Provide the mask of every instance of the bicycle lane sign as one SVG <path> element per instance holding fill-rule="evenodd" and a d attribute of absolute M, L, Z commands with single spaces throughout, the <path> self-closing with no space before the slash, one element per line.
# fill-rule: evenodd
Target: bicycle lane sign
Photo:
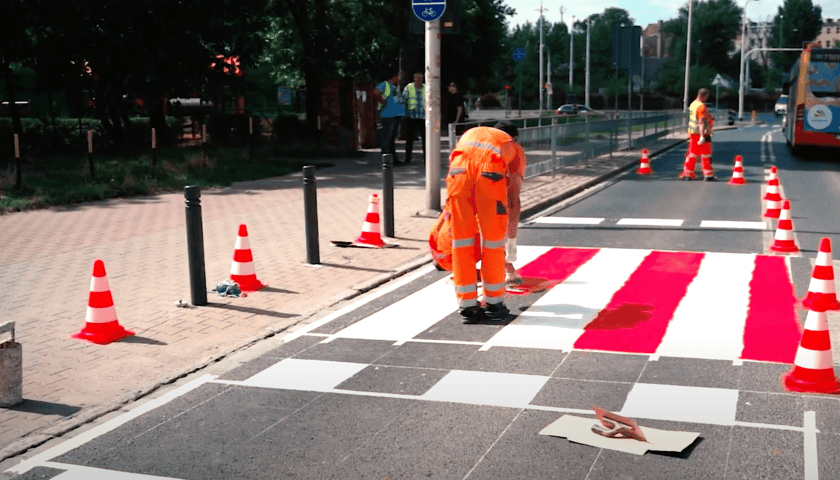
<path fill-rule="evenodd" d="M 446 0 L 412 0 L 412 9 L 415 16 L 422 21 L 429 22 L 439 19 L 445 11 L 446 7 Z"/>

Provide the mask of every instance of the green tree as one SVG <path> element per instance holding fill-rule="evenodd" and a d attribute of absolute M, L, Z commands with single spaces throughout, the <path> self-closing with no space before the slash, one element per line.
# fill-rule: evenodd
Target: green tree
<path fill-rule="evenodd" d="M 823 24 L 821 7 L 813 5 L 812 0 L 785 0 L 782 6 L 778 8 L 773 27 L 771 45 L 786 48 L 802 48 L 805 42 L 813 40 L 820 32 Z M 786 74 L 800 55 L 798 52 L 773 52 L 771 56 L 775 72 L 784 76 L 786 81 Z"/>

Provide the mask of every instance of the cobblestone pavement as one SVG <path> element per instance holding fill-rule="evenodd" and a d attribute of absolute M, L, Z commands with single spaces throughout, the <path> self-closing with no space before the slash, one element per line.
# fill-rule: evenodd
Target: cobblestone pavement
<path fill-rule="evenodd" d="M 246 224 L 258 278 L 270 286 L 243 298 L 225 298 L 209 292 L 207 307 L 178 308 L 177 300 L 190 301 L 184 195 L 180 193 L 112 200 L 0 216 L 3 247 L 0 251 L 0 278 L 7 289 L 0 301 L 4 319 L 16 321 L 17 341 L 23 346 L 23 403 L 0 410 L 0 462 L 83 425 L 186 375 L 297 324 L 312 322 L 318 313 L 430 261 L 426 242 L 434 217 L 418 215 L 426 203 L 425 174 L 422 164 L 395 168 L 395 248 L 335 248 L 330 240 L 352 241 L 360 234 L 371 193 L 381 192 L 382 178 L 377 156 L 334 158 L 312 163 L 333 164 L 316 170 L 320 265 L 307 265 L 302 174 L 236 184 L 228 188 L 202 191 L 201 198 L 207 289 L 228 278 L 239 225 Z M 642 146 L 601 157 L 526 181 L 522 197 L 524 218 L 555 200 L 565 198 L 639 163 Z M 84 326 L 94 260 L 103 259 L 119 322 L 137 335 L 104 346 L 70 338 Z M 684 140 L 681 133 L 646 144 L 651 156 Z"/>

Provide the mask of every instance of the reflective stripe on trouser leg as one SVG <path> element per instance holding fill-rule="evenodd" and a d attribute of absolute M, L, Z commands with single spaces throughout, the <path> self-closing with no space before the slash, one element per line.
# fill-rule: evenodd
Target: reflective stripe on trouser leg
<path fill-rule="evenodd" d="M 476 214 L 468 198 L 460 196 L 449 197 L 449 203 L 452 216 L 451 223 L 453 240 L 452 259 L 453 282 L 459 307 L 463 308 L 478 305 L 477 294 L 477 283 L 474 253 L 474 244 L 477 231 Z"/>
<path fill-rule="evenodd" d="M 505 180 L 495 181 L 490 177 L 479 177 L 476 181 L 476 207 L 483 240 L 481 271 L 483 286 L 484 301 L 489 304 L 502 303 L 505 291 L 505 246 L 508 223 L 508 217 L 506 208 L 507 196 L 507 186 Z M 483 166 L 483 170 L 489 172 L 499 172 L 504 176 L 506 166 L 501 162 L 489 162 Z"/>
<path fill-rule="evenodd" d="M 701 155 L 701 165 L 703 172 L 703 176 L 712 176 L 714 173 L 711 163 L 711 155 Z"/>

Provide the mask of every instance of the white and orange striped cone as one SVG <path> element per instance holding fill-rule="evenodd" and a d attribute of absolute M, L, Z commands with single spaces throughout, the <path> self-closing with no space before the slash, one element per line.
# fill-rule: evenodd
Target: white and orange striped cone
<path fill-rule="evenodd" d="M 768 193 L 771 197 L 767 202 L 766 209 L 764 213 L 764 217 L 771 218 L 780 218 L 781 211 L 783 203 L 782 202 L 783 200 L 781 196 L 778 192 L 778 187 L 775 187 L 773 193 Z"/>
<path fill-rule="evenodd" d="M 837 299 L 836 292 L 833 267 L 831 255 L 831 244 L 829 238 L 823 237 L 820 244 L 807 295 L 802 301 L 803 307 L 815 311 L 821 312 L 831 310 L 840 310 L 840 304 Z"/>
<path fill-rule="evenodd" d="M 744 177 L 742 161 L 742 155 L 736 155 L 735 160 L 735 165 L 733 169 L 732 177 L 729 183 L 731 184 L 742 185 L 747 183 Z"/>
<path fill-rule="evenodd" d="M 790 200 L 785 200 L 779 219 L 773 243 L 769 248 L 773 251 L 785 253 L 789 253 L 800 252 L 793 237 L 793 225 L 790 212 Z"/>
<path fill-rule="evenodd" d="M 774 164 L 771 168 L 770 175 L 767 182 L 767 189 L 764 197 L 762 198 L 765 200 L 770 200 L 775 198 L 775 195 L 780 195 L 779 188 L 779 183 L 777 173 L 777 168 Z"/>
<path fill-rule="evenodd" d="M 648 150 L 643 148 L 642 157 L 640 161 L 640 166 L 637 172 L 639 174 L 652 174 L 653 172 L 649 164 Z"/>
<path fill-rule="evenodd" d="M 792 370 L 781 377 L 782 384 L 787 390 L 801 392 L 826 393 L 840 393 L 840 385 L 834 371 L 827 317 L 827 312 L 819 312 L 811 310 L 807 315 L 801 342 L 794 361 L 794 366 Z"/>
<path fill-rule="evenodd" d="M 252 252 L 250 246 L 246 224 L 240 224 L 230 273 L 230 279 L 238 283 L 241 291 L 248 292 L 258 291 L 268 285 L 258 280 L 256 275 Z"/>
<path fill-rule="evenodd" d="M 96 259 L 93 266 L 86 320 L 86 324 L 80 332 L 70 337 L 89 341 L 101 345 L 110 343 L 135 334 L 123 328 L 118 321 L 103 261 Z"/>
<path fill-rule="evenodd" d="M 380 230 L 379 197 L 375 193 L 370 195 L 368 208 L 364 223 L 363 223 L 361 235 L 355 240 L 355 244 L 362 245 L 371 246 L 379 248 L 383 247 L 387 244 L 382 238 Z"/>

